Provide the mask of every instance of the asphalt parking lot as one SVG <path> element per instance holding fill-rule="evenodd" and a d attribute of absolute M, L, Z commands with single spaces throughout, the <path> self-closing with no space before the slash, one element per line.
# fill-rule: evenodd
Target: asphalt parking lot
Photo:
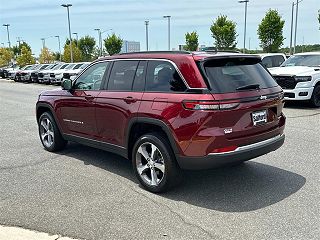
<path fill-rule="evenodd" d="M 50 153 L 44 150 L 38 137 L 35 115 L 35 103 L 40 92 L 55 87 L 36 84 L 26 84 L 0 79 L 0 225 L 18 226 L 39 231 L 85 239 L 313 239 L 320 239 L 320 109 L 310 108 L 305 104 L 288 104 L 284 110 L 287 117 L 286 134 L 286 141 L 283 147 L 279 150 L 236 167 L 196 172 L 186 172 L 183 183 L 172 191 L 164 194 L 156 195 L 142 189 L 133 175 L 130 162 L 118 156 L 99 150 L 73 143 L 60 153 Z"/>

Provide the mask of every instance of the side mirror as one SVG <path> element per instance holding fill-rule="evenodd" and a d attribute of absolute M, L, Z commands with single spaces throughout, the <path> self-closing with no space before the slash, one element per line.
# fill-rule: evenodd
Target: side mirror
<path fill-rule="evenodd" d="M 72 88 L 72 80 L 68 79 L 65 79 L 63 80 L 61 85 L 63 90 L 71 90 Z"/>

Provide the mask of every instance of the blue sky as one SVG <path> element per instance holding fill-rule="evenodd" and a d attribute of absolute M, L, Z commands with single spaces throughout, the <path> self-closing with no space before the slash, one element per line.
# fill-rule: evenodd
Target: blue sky
<path fill-rule="evenodd" d="M 115 33 L 126 40 L 141 41 L 141 50 L 145 50 L 145 29 L 144 20 L 149 20 L 149 50 L 167 50 L 167 22 L 162 16 L 171 14 L 171 47 L 177 47 L 185 41 L 184 36 L 186 32 L 197 30 L 200 44 L 212 45 L 213 41 L 209 28 L 215 18 L 221 14 L 227 15 L 232 20 L 237 23 L 238 40 L 238 47 L 243 47 L 244 11 L 244 4 L 240 4 L 237 0 L 110 0 L 70 0 L 66 1 L 56 0 L 9 0 L 0 0 L 0 23 L 10 23 L 10 38 L 12 43 L 16 43 L 18 36 L 27 41 L 31 46 L 35 54 L 39 54 L 42 44 L 40 38 L 49 37 L 53 35 L 59 35 L 64 42 L 68 34 L 66 9 L 59 5 L 66 3 L 74 4 L 70 10 L 72 32 L 77 32 L 80 37 L 88 34 L 97 38 L 97 33 L 93 28 L 100 28 L 104 30 L 112 28 Z M 248 5 L 247 40 L 247 47 L 250 39 L 250 45 L 251 49 L 259 48 L 259 41 L 256 33 L 258 25 L 269 8 L 277 9 L 286 22 L 284 27 L 285 45 L 289 45 L 290 36 L 291 6 L 292 0 L 250 0 Z M 317 12 L 320 7 L 320 0 L 303 0 L 299 5 L 297 44 L 311 44 L 320 43 L 320 36 L 319 25 L 317 21 Z M 54 51 L 58 51 L 57 38 L 47 38 L 45 46 Z M 7 43 L 6 27 L 1 26 L 0 33 L 0 43 Z M 102 37 L 107 37 L 107 31 Z"/>

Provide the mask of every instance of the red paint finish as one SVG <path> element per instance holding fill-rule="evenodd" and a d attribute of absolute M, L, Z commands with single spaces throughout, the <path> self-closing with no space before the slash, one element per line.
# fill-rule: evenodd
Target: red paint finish
<path fill-rule="evenodd" d="M 208 91 L 200 92 L 192 91 L 180 93 L 166 92 L 154 92 L 110 91 L 106 90 L 92 91 L 85 91 L 81 90 L 69 91 L 59 89 L 42 93 L 39 98 L 39 103 L 46 103 L 52 107 L 63 133 L 75 135 L 126 148 L 129 127 L 129 123 L 134 117 L 142 120 L 146 118 L 160 120 L 167 126 L 171 138 L 175 143 L 179 156 L 198 157 L 206 156 L 211 153 L 218 153 L 231 151 L 239 147 L 268 139 L 283 133 L 285 124 L 285 118 L 282 112 L 283 104 L 281 97 L 260 98 L 260 96 L 272 95 L 281 96 L 282 89 L 278 86 L 266 89 L 234 92 L 236 93 L 213 94 Z M 200 54 L 196 55 L 188 54 L 155 53 L 153 54 L 134 54 L 114 56 L 101 59 L 97 61 L 108 61 L 126 59 L 166 59 L 175 63 L 190 88 L 206 89 L 207 86 L 195 62 L 213 56 L 209 54 Z M 213 102 L 218 105 L 232 103 L 237 103 L 234 108 L 228 109 L 200 110 L 191 109 L 194 104 L 184 105 L 184 103 L 193 101 L 204 102 Z M 254 127 L 252 119 L 252 112 L 267 110 L 267 123 Z M 251 98 L 255 100 L 246 101 Z"/>

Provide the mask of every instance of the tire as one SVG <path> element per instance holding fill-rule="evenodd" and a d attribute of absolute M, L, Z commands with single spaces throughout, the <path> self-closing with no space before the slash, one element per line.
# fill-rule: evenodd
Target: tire
<path fill-rule="evenodd" d="M 47 112 L 44 112 L 40 117 L 38 121 L 39 136 L 42 144 L 43 146 L 47 151 L 54 152 L 64 149 L 67 143 L 67 141 L 63 139 L 63 138 L 55 121 L 51 113 Z"/>
<path fill-rule="evenodd" d="M 316 85 L 313 91 L 310 101 L 311 105 L 315 107 L 320 107 L 320 85 Z"/>
<path fill-rule="evenodd" d="M 142 136 L 137 140 L 133 148 L 132 155 L 132 161 L 134 172 L 139 181 L 144 188 L 151 192 L 157 193 L 164 192 L 168 190 L 179 183 L 181 179 L 181 171 L 177 163 L 173 152 L 166 138 L 162 135 L 158 133 L 151 133 Z M 153 157 L 151 157 L 152 153 L 152 149 L 154 149 Z"/>

